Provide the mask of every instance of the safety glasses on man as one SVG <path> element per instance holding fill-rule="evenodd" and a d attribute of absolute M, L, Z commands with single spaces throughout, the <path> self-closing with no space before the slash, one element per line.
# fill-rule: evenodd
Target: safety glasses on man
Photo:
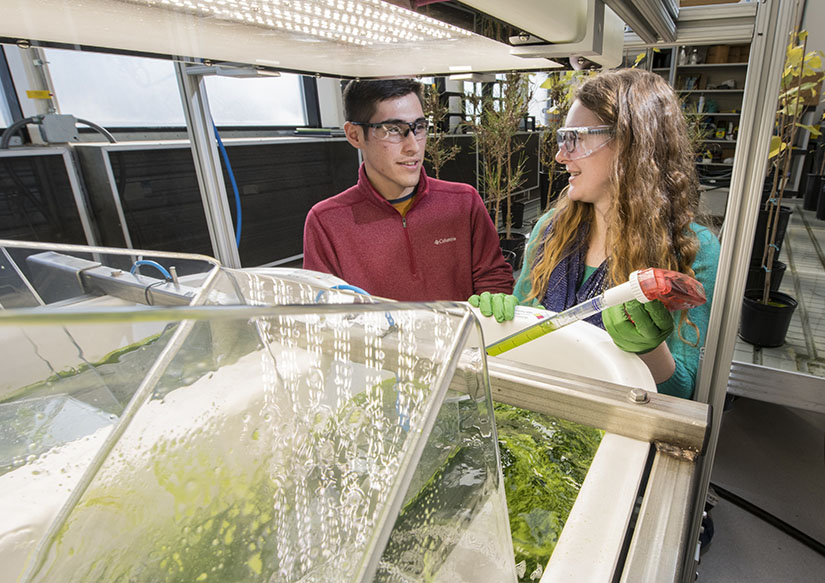
<path fill-rule="evenodd" d="M 605 146 L 613 137 L 612 126 L 600 125 L 587 127 L 564 127 L 556 130 L 556 138 L 560 149 L 560 153 L 565 159 L 573 160 L 588 157 Z"/>
<path fill-rule="evenodd" d="M 394 143 L 400 143 L 412 132 L 415 139 L 419 141 L 423 141 L 427 138 L 428 119 L 420 118 L 412 122 L 408 122 L 400 120 L 389 120 L 375 123 L 363 122 L 350 122 L 356 125 L 373 129 L 373 135 L 378 139 Z"/>

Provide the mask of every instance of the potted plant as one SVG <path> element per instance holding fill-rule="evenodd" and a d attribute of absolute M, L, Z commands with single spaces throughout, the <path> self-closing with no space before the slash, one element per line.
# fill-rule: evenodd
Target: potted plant
<path fill-rule="evenodd" d="M 816 103 L 823 76 L 822 55 L 820 51 L 807 52 L 807 32 L 796 29 L 791 33 L 782 77 L 776 115 L 776 133 L 771 139 L 769 173 L 770 187 L 762 211 L 765 215 L 764 222 L 764 235 L 757 232 L 756 253 L 751 257 L 757 257 L 761 249 L 760 267 L 765 273 L 761 288 L 746 289 L 740 324 L 740 335 L 745 341 L 758 346 L 772 347 L 783 345 L 794 309 L 798 304 L 793 297 L 772 288 L 776 255 L 781 246 L 783 231 L 782 222 L 786 228 L 790 213 L 790 209 L 781 205 L 787 183 L 793 154 L 792 147 L 799 129 L 809 130 L 812 135 L 818 135 L 818 129 L 801 123 L 802 115 L 811 102 Z"/>
<path fill-rule="evenodd" d="M 807 174 L 805 182 L 805 186 L 803 194 L 803 209 L 808 210 L 817 210 L 817 204 L 822 186 L 823 174 L 825 174 L 825 155 L 823 155 L 818 168 L 815 172 Z M 814 149 L 814 153 L 823 147 L 824 143 L 818 143 Z M 824 111 L 822 121 L 825 121 L 825 113 Z"/>
<path fill-rule="evenodd" d="M 425 114 L 429 116 L 430 127 L 425 154 L 425 160 L 432 170 L 435 179 L 439 179 L 441 170 L 444 165 L 455 158 L 460 151 L 460 147 L 456 144 L 447 147 L 446 140 L 448 130 L 447 126 L 448 106 L 442 99 L 434 83 L 425 87 Z"/>
<path fill-rule="evenodd" d="M 574 98 L 576 84 L 582 75 L 589 75 L 588 71 L 571 71 L 550 72 L 540 87 L 547 90 L 547 102 L 545 127 L 542 133 L 539 149 L 540 171 L 540 213 L 547 211 L 565 185 L 566 177 L 555 159 L 558 148 L 556 137 L 556 130 L 563 126 L 568 111 Z"/>
<path fill-rule="evenodd" d="M 479 186 L 495 226 L 503 225 L 503 230 L 499 233 L 505 257 L 514 268 L 519 268 L 526 239 L 525 235 L 513 231 L 513 195 L 525 182 L 525 170 L 524 144 L 515 139 L 522 121 L 527 116 L 529 100 L 529 84 L 527 75 L 519 73 L 507 73 L 499 85 L 499 95 L 489 91 L 475 103 L 481 109 L 478 119 L 470 124 L 473 131 L 476 148 L 480 155 L 480 169 Z"/>

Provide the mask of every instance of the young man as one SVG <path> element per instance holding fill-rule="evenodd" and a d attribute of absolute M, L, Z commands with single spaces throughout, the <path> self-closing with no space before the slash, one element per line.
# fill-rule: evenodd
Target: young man
<path fill-rule="evenodd" d="M 348 141 L 362 153 L 363 160 L 357 184 L 344 192 L 316 204 L 307 215 L 304 233 L 304 268 L 332 274 L 377 296 L 404 301 L 466 300 L 470 295 L 484 291 L 511 293 L 513 285 L 512 269 L 503 259 L 496 230 L 477 191 L 469 185 L 428 178 L 422 166 L 427 136 L 427 120 L 423 113 L 421 83 L 408 79 L 351 81 L 344 91 L 345 133 Z"/>

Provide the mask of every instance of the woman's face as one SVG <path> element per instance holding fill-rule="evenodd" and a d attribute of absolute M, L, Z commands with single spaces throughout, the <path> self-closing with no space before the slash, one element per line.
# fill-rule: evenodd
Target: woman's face
<path fill-rule="evenodd" d="M 612 192 L 610 181 L 615 155 L 615 150 L 609 128 L 602 123 L 594 112 L 587 108 L 577 99 L 570 108 L 565 124 L 565 128 L 587 128 L 596 133 L 578 132 L 564 133 L 567 138 L 556 154 L 556 161 L 564 166 L 570 175 L 568 180 L 569 184 L 568 197 L 572 200 L 593 204 L 605 211 L 609 208 Z"/>

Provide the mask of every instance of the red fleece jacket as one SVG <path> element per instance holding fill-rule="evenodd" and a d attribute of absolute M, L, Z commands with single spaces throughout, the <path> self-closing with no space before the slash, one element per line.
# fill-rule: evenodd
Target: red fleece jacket
<path fill-rule="evenodd" d="M 377 296 L 404 301 L 466 300 L 470 295 L 484 291 L 512 293 L 514 281 L 511 268 L 503 259 L 497 233 L 477 191 L 469 185 L 432 179 L 422 170 L 414 202 L 404 217 L 372 187 L 362 165 L 356 185 L 340 194 L 315 204 L 307 216 L 304 232 L 303 268 L 332 274 Z"/>

